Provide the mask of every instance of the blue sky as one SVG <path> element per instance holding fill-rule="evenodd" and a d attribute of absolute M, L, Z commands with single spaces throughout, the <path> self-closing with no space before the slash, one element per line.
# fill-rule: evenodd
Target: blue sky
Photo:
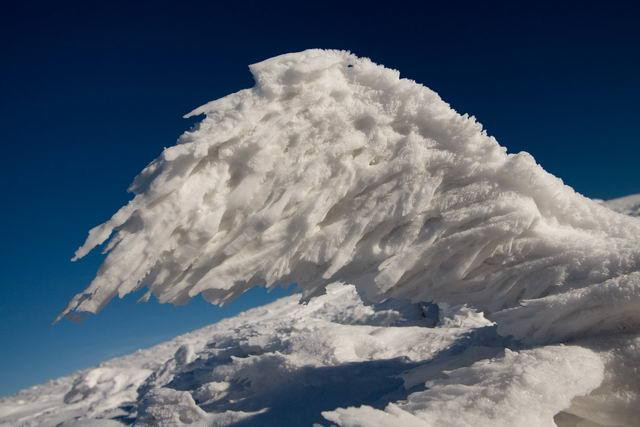
<path fill-rule="evenodd" d="M 62 2 L 5 5 L 0 16 L 0 140 L 2 144 L 0 231 L 0 395 L 169 338 L 285 294 L 253 290 L 222 310 L 197 299 L 182 307 L 135 303 L 136 296 L 113 302 L 101 313 L 81 323 L 64 321 L 52 327 L 51 321 L 71 296 L 87 285 L 102 260 L 97 253 L 75 264 L 68 261 L 90 228 L 106 219 L 130 197 L 125 190 L 137 173 L 194 122 L 180 117 L 202 103 L 253 85 L 246 65 L 279 54 L 313 47 L 344 48 L 395 69 L 437 91 L 459 111 L 475 115 L 510 152 L 529 151 L 548 170 L 585 195 L 606 199 L 640 191 L 638 124 L 640 89 L 640 32 L 633 6 L 576 3 L 563 5 L 499 6 L 495 3 L 445 5 L 441 2 L 420 2 L 421 6 L 390 2 L 294 4 L 187 2 L 111 2 L 98 4 Z"/>

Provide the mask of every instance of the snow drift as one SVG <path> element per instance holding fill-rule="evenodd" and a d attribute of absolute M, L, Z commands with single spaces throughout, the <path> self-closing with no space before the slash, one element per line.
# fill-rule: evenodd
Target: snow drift
<path fill-rule="evenodd" d="M 328 284 L 342 281 L 352 292 L 352 305 L 331 304 L 329 323 L 291 302 L 279 316 L 295 328 L 274 339 L 282 325 L 273 320 L 266 329 L 253 330 L 248 348 L 238 341 L 248 325 L 214 338 L 196 353 L 187 349 L 132 380 L 129 388 L 105 378 L 116 372 L 104 371 L 79 380 L 66 404 L 84 403 L 98 384 L 107 384 L 121 395 L 137 390 L 132 412 L 125 414 L 140 423 L 239 423 L 247 417 L 265 422 L 260 413 L 278 414 L 276 396 L 308 394 L 310 384 L 344 399 L 315 407 L 315 416 L 343 425 L 554 425 L 572 425 L 586 421 L 603 425 L 629 425 L 638 419 L 640 404 L 640 222 L 578 194 L 538 166 L 528 153 L 508 154 L 472 117 L 458 114 L 433 91 L 370 61 L 342 51 L 312 50 L 273 58 L 250 67 L 257 85 L 202 106 L 189 114 L 206 117 L 142 171 L 129 188 L 136 196 L 105 223 L 93 229 L 75 259 L 106 242 L 107 257 L 91 285 L 72 300 L 61 316 L 77 311 L 96 312 L 112 299 L 144 287 L 162 302 L 183 303 L 199 293 L 212 303 L 224 303 L 252 286 L 299 283 L 306 301 L 333 301 L 340 292 Z M 384 364 L 383 379 L 361 387 L 383 387 L 376 395 L 354 399 L 325 384 L 323 376 L 307 375 L 306 367 L 395 359 L 404 358 L 401 366 Z M 405 307 L 436 302 L 442 314 L 440 323 L 398 327 L 392 323 L 373 331 L 368 317 L 401 319 L 406 311 L 378 313 L 381 306 L 399 301 Z M 496 324 L 465 326 L 461 338 L 456 323 L 468 317 Z M 404 392 L 380 386 L 403 374 Z M 348 378 L 356 367 L 350 365 L 336 377 Z M 353 316 L 353 309 L 363 316 L 361 325 Z M 361 376 L 380 379 L 367 369 Z M 235 386 L 247 380 L 249 389 Z"/>

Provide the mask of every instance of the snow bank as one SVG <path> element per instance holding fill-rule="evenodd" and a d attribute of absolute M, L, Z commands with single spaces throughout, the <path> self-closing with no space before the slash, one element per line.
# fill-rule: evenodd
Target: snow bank
<path fill-rule="evenodd" d="M 640 271 L 640 221 L 613 212 L 578 194 L 538 166 L 528 153 L 509 155 L 472 117 L 458 114 L 433 91 L 373 62 L 342 51 L 311 50 L 273 58 L 250 66 L 257 85 L 205 105 L 188 114 L 207 117 L 143 170 L 130 187 L 135 197 L 104 224 L 92 229 L 84 245 L 76 251 L 76 259 L 108 240 L 106 260 L 91 285 L 72 300 L 63 315 L 75 310 L 95 312 L 116 295 L 122 296 L 145 285 L 162 302 L 182 303 L 200 293 L 212 303 L 224 303 L 253 285 L 298 282 L 308 298 L 322 293 L 327 282 L 341 281 L 354 284 L 368 302 L 378 302 L 390 297 L 473 306 L 499 321 L 505 332 L 541 343 L 589 334 L 592 323 L 581 321 L 580 308 L 597 311 L 599 319 L 616 316 L 616 309 L 593 301 L 610 296 L 624 306 L 623 323 L 635 329 L 640 322 L 640 299 L 635 272 Z M 548 323 L 548 313 L 560 307 L 562 322 Z M 600 323 L 599 332 L 618 329 L 618 322 Z"/>

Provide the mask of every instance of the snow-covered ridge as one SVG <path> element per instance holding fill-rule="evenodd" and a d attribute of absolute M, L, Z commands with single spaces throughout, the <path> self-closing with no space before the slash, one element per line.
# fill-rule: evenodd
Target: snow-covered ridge
<path fill-rule="evenodd" d="M 95 312 L 116 295 L 122 296 L 144 285 L 162 302 L 183 302 L 199 293 L 213 303 L 223 303 L 253 285 L 298 282 L 308 297 L 322 293 L 325 285 L 336 280 L 354 284 L 368 302 L 377 302 L 389 297 L 472 305 L 498 321 L 503 333 L 542 343 L 587 334 L 590 325 L 573 319 L 579 305 L 589 306 L 591 297 L 609 289 L 620 310 L 619 320 L 635 328 L 639 318 L 640 223 L 580 195 L 541 168 L 526 152 L 510 156 L 473 118 L 456 113 L 429 88 L 399 77 L 399 73 L 343 51 L 313 50 L 276 57 L 250 67 L 257 85 L 205 105 L 190 113 L 207 117 L 147 167 L 130 186 L 136 197 L 104 224 L 93 229 L 75 257 L 80 257 L 109 238 L 106 261 L 89 287 L 73 299 L 64 313 L 74 310 Z M 547 311 L 554 310 L 559 323 L 548 325 Z M 607 308 L 601 308 L 600 316 L 608 316 Z M 605 322 L 600 327 L 618 328 Z"/>

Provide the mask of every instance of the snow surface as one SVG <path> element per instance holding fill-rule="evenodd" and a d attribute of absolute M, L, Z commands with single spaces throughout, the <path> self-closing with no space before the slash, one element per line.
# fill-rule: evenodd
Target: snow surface
<path fill-rule="evenodd" d="M 75 259 L 104 243 L 108 254 L 94 281 L 72 300 L 61 316 L 77 311 L 96 312 L 117 295 L 122 296 L 144 286 L 162 302 L 183 303 L 200 293 L 212 303 L 224 303 L 252 286 L 299 283 L 305 305 L 294 296 L 135 354 L 0 400 L 0 420 L 10 425 L 106 420 L 151 425 L 201 424 L 214 425 L 453 425 L 634 425 L 640 413 L 640 221 L 580 195 L 544 170 L 527 153 L 509 154 L 471 117 L 458 114 L 433 91 L 372 62 L 341 51 L 312 50 L 273 58 L 250 67 L 257 85 L 202 106 L 189 114 L 206 117 L 142 171 L 131 186 L 134 198 L 105 223 L 93 229 Z M 630 214 L 628 201 L 610 206 Z"/>
<path fill-rule="evenodd" d="M 103 363 L 98 367 L 22 391 L 16 395 L 0 399 L 0 423 L 4 425 L 104 425 L 91 422 L 132 423 L 139 425 L 296 425 L 329 424 L 329 420 L 342 425 L 553 425 L 553 415 L 570 406 L 571 398 L 587 394 L 602 382 L 604 364 L 594 351 L 575 346 L 549 346 L 532 349 L 504 349 L 510 342 L 498 336 L 492 323 L 473 310 L 463 306 L 433 311 L 435 307 L 396 300 L 373 306 L 365 306 L 352 285 L 331 284 L 325 294 L 302 306 L 296 294 L 146 350 Z"/>
<path fill-rule="evenodd" d="M 640 216 L 640 194 L 631 195 L 606 201 L 605 203 L 609 208 L 618 212 L 633 216 Z"/>

